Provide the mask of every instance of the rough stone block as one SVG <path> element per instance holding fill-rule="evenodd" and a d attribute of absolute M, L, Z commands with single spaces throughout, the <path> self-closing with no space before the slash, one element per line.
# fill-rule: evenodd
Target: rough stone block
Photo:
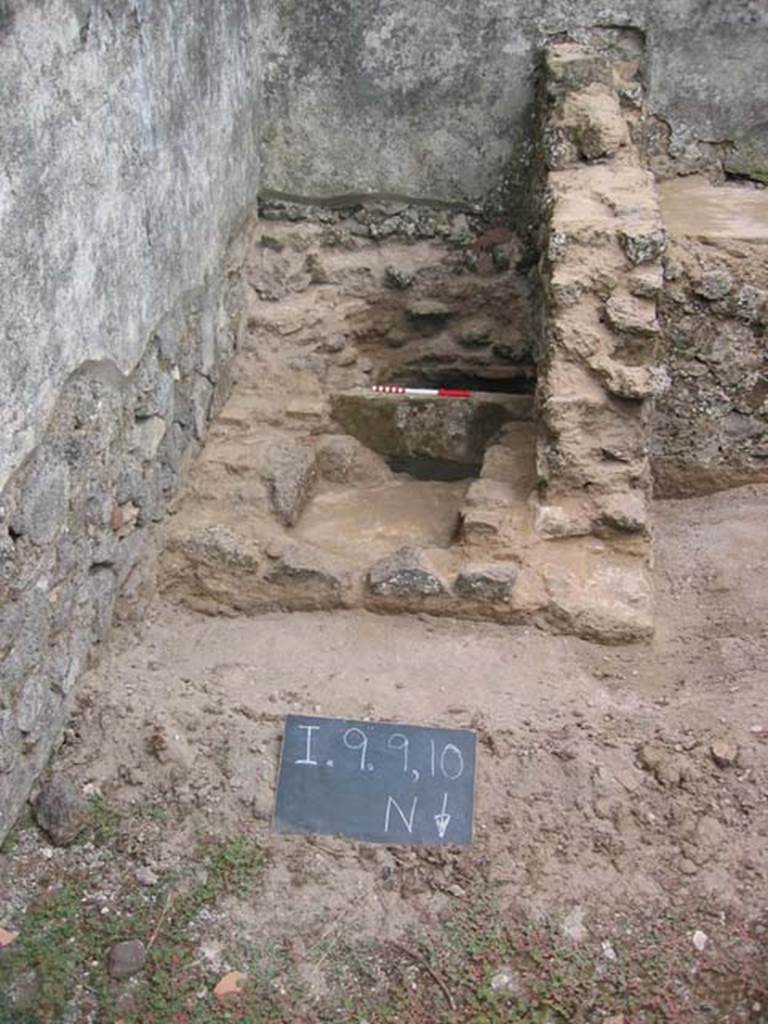
<path fill-rule="evenodd" d="M 462 511 L 461 522 L 461 533 L 462 539 L 466 544 L 483 545 L 486 541 L 499 536 L 502 532 L 507 514 L 508 505 L 506 501 L 498 501 L 491 504 L 484 503 L 475 505 L 468 502 Z"/>
<path fill-rule="evenodd" d="M 624 493 L 604 495 L 596 498 L 596 504 L 602 522 L 609 527 L 620 531 L 633 533 L 649 531 L 650 526 L 650 514 L 648 496 L 645 492 L 629 491 Z"/>
<path fill-rule="evenodd" d="M 141 418 L 158 417 L 165 419 L 171 416 L 173 405 L 174 381 L 171 373 L 161 366 L 159 355 L 156 347 L 152 344 L 147 350 L 134 374 L 133 385 L 135 395 L 134 406 L 134 413 L 137 419 Z"/>
<path fill-rule="evenodd" d="M 664 393 L 670 383 L 668 375 L 659 367 L 626 366 L 619 362 L 603 357 L 593 363 L 593 368 L 603 381 L 608 392 L 619 398 L 641 401 Z"/>
<path fill-rule="evenodd" d="M 454 590 L 457 595 L 465 599 L 493 603 L 508 603 L 512 598 L 518 573 L 516 565 L 495 563 L 490 565 L 470 565 L 464 568 L 454 582 Z"/>
<path fill-rule="evenodd" d="M 295 525 L 311 496 L 317 477 L 316 452 L 311 446 L 286 438 L 272 441 L 262 455 L 259 468 L 260 474 L 267 484 L 272 508 L 278 519 L 286 526 Z"/>
<path fill-rule="evenodd" d="M 188 386 L 185 390 L 188 405 L 190 410 L 194 436 L 197 441 L 204 441 L 207 431 L 207 424 L 211 417 L 215 393 L 213 385 L 207 378 L 200 374 L 194 374 Z M 179 417 L 179 399 L 174 403 L 175 415 Z"/>
<path fill-rule="evenodd" d="M 745 284 L 740 290 L 736 298 L 736 312 L 737 316 L 751 323 L 765 322 L 765 317 L 768 312 L 768 291 Z"/>
<path fill-rule="evenodd" d="M 385 269 L 385 275 L 384 282 L 387 287 L 397 290 L 404 290 L 411 287 L 414 281 L 414 274 L 410 271 L 388 265 Z"/>
<path fill-rule="evenodd" d="M 48 646 L 51 628 L 51 605 L 48 597 L 42 590 L 36 589 L 28 592 L 17 602 L 5 604 L 0 610 L 0 657 L 0 675 L 0 693 L 9 691 L 42 662 Z"/>
<path fill-rule="evenodd" d="M 28 675 L 20 687 L 16 701 L 16 724 L 21 734 L 28 734 L 32 733 L 43 711 L 46 700 L 47 681 L 43 672 L 38 670 Z"/>
<path fill-rule="evenodd" d="M 320 438 L 316 446 L 318 470 L 321 476 L 330 482 L 342 484 L 375 485 L 387 482 L 393 475 L 382 458 L 349 435 L 327 435 Z"/>
<path fill-rule="evenodd" d="M 425 597 L 438 595 L 444 592 L 443 584 L 436 576 L 424 567 L 418 552 L 413 549 L 405 547 L 377 562 L 367 573 L 367 587 L 372 594 L 383 597 Z"/>
<path fill-rule="evenodd" d="M 110 976 L 117 980 L 127 979 L 141 972 L 145 965 L 147 958 L 147 952 L 143 942 L 139 940 L 126 940 L 114 944 L 109 950 L 108 965 Z"/>
<path fill-rule="evenodd" d="M 593 530 L 593 520 L 590 507 L 587 503 L 574 499 L 565 499 L 563 503 L 557 504 L 537 504 L 535 509 L 534 528 L 537 534 L 542 537 L 552 539 L 570 537 L 588 536 Z"/>
<path fill-rule="evenodd" d="M 20 739 L 13 711 L 0 707 L 0 777 L 10 773 L 18 756 L 18 752 L 20 745 Z M 0 798 L 0 835 L 11 824 L 5 817 L 2 810 L 3 802 Z"/>
<path fill-rule="evenodd" d="M 710 301 L 717 301 L 727 298 L 733 289 L 733 277 L 727 270 L 708 270 L 703 272 L 698 281 L 694 283 L 693 289 L 696 294 Z"/>
<path fill-rule="evenodd" d="M 627 229 L 619 231 L 619 238 L 623 249 L 631 264 L 636 265 L 654 262 L 660 260 L 666 251 L 668 242 L 666 232 L 661 228 L 655 228 L 651 230 L 633 230 Z"/>
<path fill-rule="evenodd" d="M 664 283 L 664 273 L 660 264 L 641 264 L 626 276 L 626 286 L 630 293 L 639 298 L 656 298 L 662 290 Z"/>
<path fill-rule="evenodd" d="M 10 519 L 11 530 L 18 535 L 28 537 L 34 544 L 41 546 L 51 544 L 66 524 L 69 502 L 69 471 L 67 465 L 49 452 L 43 451 L 33 456 L 28 466 L 24 468 L 18 486 L 18 496 L 15 510 Z"/>
<path fill-rule="evenodd" d="M 166 430 L 156 451 L 156 456 L 168 475 L 168 486 L 175 489 L 178 476 L 182 469 L 188 448 L 188 436 L 178 422 L 174 422 Z"/>
<path fill-rule="evenodd" d="M 144 419 L 137 420 L 133 432 L 131 443 L 131 449 L 135 451 L 141 460 L 146 461 L 153 459 L 156 455 L 161 442 L 166 432 L 166 422 L 161 416 L 150 416 Z"/>
<path fill-rule="evenodd" d="M 67 638 L 56 648 L 52 652 L 47 662 L 48 680 L 51 690 L 62 697 L 66 697 L 71 691 L 81 671 L 85 664 L 88 645 L 82 634 L 78 633 L 71 637 Z"/>
<path fill-rule="evenodd" d="M 613 88 L 597 82 L 593 82 L 577 92 L 569 94 L 564 101 L 560 125 L 571 131 L 582 156 L 589 161 L 613 155 L 629 141 L 628 127 L 620 107 L 617 95 Z"/>
<path fill-rule="evenodd" d="M 51 779 L 43 784 L 33 806 L 35 819 L 40 828 L 44 831 L 55 846 L 67 846 L 74 842 L 85 827 L 88 817 L 87 803 L 73 782 L 61 775 L 54 775 Z"/>
<path fill-rule="evenodd" d="M 506 422 L 530 419 L 532 402 L 528 395 L 477 392 L 467 399 L 420 398 L 362 392 L 335 395 L 332 399 L 333 414 L 338 423 L 367 447 L 387 456 L 427 456 L 464 464 L 479 464 L 489 441 Z"/>
<path fill-rule="evenodd" d="M 283 607 L 306 610 L 327 609 L 343 606 L 345 594 L 350 585 L 350 579 L 347 571 L 307 545 L 291 544 L 284 549 L 264 578 L 273 598 Z"/>
<path fill-rule="evenodd" d="M 107 636 L 111 625 L 113 605 L 115 597 L 116 584 L 115 575 L 110 568 L 100 567 L 90 572 L 84 581 L 83 595 L 91 610 L 91 636 L 94 643 L 102 642 Z"/>
<path fill-rule="evenodd" d="M 618 643 L 649 639 L 653 631 L 653 594 L 652 585 L 647 569 L 638 558 L 631 565 L 628 560 L 611 562 L 608 554 L 602 563 L 584 570 L 577 575 L 564 569 L 550 571 L 545 580 L 550 597 L 549 621 L 563 631 L 606 643 Z"/>
<path fill-rule="evenodd" d="M 188 559 L 202 571 L 212 571 L 219 567 L 241 570 L 249 574 L 256 574 L 263 560 L 261 546 L 254 544 L 245 544 L 230 528 L 220 525 L 212 525 L 189 532 L 182 528 L 179 532 L 173 531 L 168 538 L 168 550 L 183 552 Z"/>
<path fill-rule="evenodd" d="M 659 334 L 660 329 L 656 316 L 656 306 L 653 300 L 636 297 L 621 291 L 615 291 L 607 301 L 605 305 L 605 314 L 608 322 L 615 331 L 644 336 L 654 336 Z"/>
<path fill-rule="evenodd" d="M 153 522 L 159 522 L 164 516 L 167 496 L 163 489 L 163 479 L 158 465 L 154 463 L 149 463 L 142 474 L 132 481 L 133 486 L 128 494 L 120 500 L 132 499 L 139 509 L 138 526 L 144 526 Z"/>

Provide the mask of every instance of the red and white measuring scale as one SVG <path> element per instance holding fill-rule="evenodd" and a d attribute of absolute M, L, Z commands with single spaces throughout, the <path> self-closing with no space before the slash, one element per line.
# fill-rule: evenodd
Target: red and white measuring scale
<path fill-rule="evenodd" d="M 407 387 L 399 385 L 373 385 L 371 390 L 377 393 L 402 395 L 411 396 L 420 396 L 450 398 L 471 398 L 472 392 L 466 389 L 444 388 L 419 388 Z"/>

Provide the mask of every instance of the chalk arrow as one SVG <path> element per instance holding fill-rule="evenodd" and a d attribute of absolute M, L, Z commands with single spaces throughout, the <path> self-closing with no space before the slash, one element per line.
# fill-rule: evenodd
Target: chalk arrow
<path fill-rule="evenodd" d="M 447 793 L 444 793 L 442 808 L 441 813 L 434 815 L 434 816 L 439 838 L 442 839 L 444 838 L 451 820 L 451 815 L 446 813 L 447 809 L 447 803 L 448 797 Z"/>

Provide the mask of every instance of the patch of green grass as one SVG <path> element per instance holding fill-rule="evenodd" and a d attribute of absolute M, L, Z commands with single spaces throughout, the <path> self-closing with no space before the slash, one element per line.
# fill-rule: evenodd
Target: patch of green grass
<path fill-rule="evenodd" d="M 630 906 L 601 920 L 593 912 L 589 935 L 578 947 L 563 935 L 557 921 L 531 921 L 523 909 L 504 903 L 482 878 L 462 883 L 466 895 L 451 903 L 448 916 L 398 941 L 360 940 L 342 921 L 297 945 L 269 933 L 249 947 L 237 935 L 225 936 L 224 958 L 249 976 L 241 997 L 228 1006 L 219 1006 L 210 994 L 217 979 L 200 959 L 200 937 L 222 938 L 228 896 L 253 902 L 264 866 L 264 853 L 249 838 L 241 836 L 201 842 L 174 875 L 164 875 L 153 888 L 138 887 L 129 871 L 105 915 L 95 894 L 101 884 L 76 873 L 45 889 L 18 923 L 19 940 L 0 960 L 0 1008 L 14 978 L 34 969 L 39 978 L 37 1006 L 30 1013 L 0 1009 L 0 1024 L 56 1024 L 63 1019 L 88 1019 L 98 1024 L 220 1024 L 359 1024 L 364 1020 L 371 1024 L 590 1024 L 619 1012 L 638 1024 L 718 1024 L 725 1019 L 746 1019 L 753 1001 L 768 1003 L 760 931 L 750 932 L 746 922 L 710 914 L 713 942 L 704 956 L 692 949 L 686 908 Z M 140 938 L 148 948 L 147 967 L 130 985 L 113 982 L 106 973 L 106 953 L 114 940 Z M 308 968 L 316 971 L 328 994 L 314 1003 L 308 996 Z M 502 970 L 513 976 L 509 991 L 494 989 L 493 977 Z M 615 954 L 607 958 L 602 939 L 612 941 Z M 99 1010 L 85 1013 L 83 999 Z M 79 990 L 77 1011 L 72 1013 L 73 999 Z"/>
<path fill-rule="evenodd" d="M 262 852 L 250 839 L 240 836 L 214 843 L 208 849 L 205 860 L 209 875 L 209 884 L 219 891 L 242 892 L 255 881 L 264 864 L 264 857 Z"/>
<path fill-rule="evenodd" d="M 160 913 L 152 931 L 155 939 L 148 960 L 144 990 L 135 1012 L 123 1015 L 126 1024 L 207 1024 L 234 1019 L 246 1021 L 248 1017 L 232 1016 L 243 1009 L 243 1000 L 235 1007 L 213 1006 L 209 999 L 199 1001 L 197 994 L 201 987 L 209 987 L 213 979 L 206 978 L 196 958 L 196 942 L 191 925 L 204 908 L 214 908 L 227 895 L 244 895 L 255 886 L 264 864 L 264 854 L 249 838 L 241 836 L 222 840 L 210 840 L 200 844 L 195 861 L 196 867 L 204 867 L 204 879 L 190 886 L 182 873 L 167 883 Z M 263 1016 L 252 1020 L 270 1019 Z"/>
<path fill-rule="evenodd" d="M 145 801 L 141 801 L 130 807 L 130 815 L 132 819 L 139 821 L 148 821 L 160 824 L 166 824 L 170 819 L 169 811 L 165 805 L 158 803 L 150 803 Z"/>
<path fill-rule="evenodd" d="M 118 832 L 122 818 L 120 811 L 105 797 L 98 795 L 91 798 L 90 803 L 90 812 L 91 834 L 94 843 L 98 846 L 107 846 L 114 838 Z"/>
<path fill-rule="evenodd" d="M 273 1019 L 263 1015 L 250 1018 L 232 1015 L 241 1008 L 219 1007 L 196 996 L 201 987 L 210 990 L 211 982 L 197 960 L 194 920 L 205 907 L 213 909 L 224 896 L 249 892 L 256 884 L 264 862 L 262 851 L 245 837 L 204 842 L 175 875 L 164 878 L 150 891 L 137 886 L 132 877 L 126 879 L 105 915 L 98 902 L 87 897 L 92 886 L 85 877 L 74 875 L 41 894 L 18 924 L 19 939 L 0 959 L 0 993 L 9 994 L 9 999 L 0 998 L 0 1024 L 56 1024 L 64 1018 L 79 988 L 85 987 L 99 1008 L 98 1021 L 111 1022 L 119 1015 L 126 1024 L 216 1024 L 234 1019 L 259 1021 Z M 108 977 L 106 958 L 112 943 L 128 938 L 142 939 L 149 956 L 131 1006 L 117 1010 L 117 1000 L 124 989 Z M 34 970 L 37 993 L 34 1007 L 28 1011 L 10 1008 L 13 981 Z M 98 799 L 94 815 L 103 843 L 116 834 L 121 817 L 109 804 Z M 192 873 L 202 870 L 203 881 L 193 880 Z"/>
<path fill-rule="evenodd" d="M 24 1020 L 58 1021 L 71 995 L 73 980 L 83 969 L 83 953 L 78 943 L 83 889 L 76 883 L 69 883 L 54 887 L 44 893 L 29 907 L 16 942 L 0 959 L 0 992 L 10 994 L 13 984 L 23 974 L 34 971 L 36 976 L 37 1002 L 34 1014 L 12 1010 L 8 1001 L 0 1001 L 0 1023 L 15 1024 Z"/>
<path fill-rule="evenodd" d="M 523 910 L 499 905 L 481 881 L 467 888 L 467 897 L 454 904 L 450 915 L 441 925 L 397 943 L 382 943 L 364 959 L 347 949 L 339 949 L 335 984 L 344 994 L 335 1017 L 319 1018 L 354 1024 L 362 1017 L 372 1024 L 588 1024 L 618 1014 L 637 1024 L 700 1024 L 747 1019 L 755 1001 L 768 1006 L 768 993 L 758 921 L 751 937 L 744 921 L 718 925 L 719 935 L 706 955 L 699 956 L 692 947 L 686 908 L 632 906 L 601 921 L 593 918 L 593 932 L 578 946 L 564 936 L 555 920 L 532 923 Z M 510 990 L 494 990 L 492 979 L 502 970 L 512 975 Z M 615 956 L 607 957 L 602 939 L 611 940 Z"/>

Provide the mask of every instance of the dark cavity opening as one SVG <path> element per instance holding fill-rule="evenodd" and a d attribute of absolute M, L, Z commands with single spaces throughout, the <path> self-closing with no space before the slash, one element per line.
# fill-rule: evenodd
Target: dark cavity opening
<path fill-rule="evenodd" d="M 480 475 L 481 464 L 458 463 L 450 460 L 423 455 L 412 455 L 410 456 L 390 456 L 386 461 L 393 472 L 406 474 L 418 480 L 431 481 L 451 482 L 475 479 Z"/>
<path fill-rule="evenodd" d="M 393 372 L 377 377 L 377 384 L 396 384 L 407 387 L 463 389 L 475 392 L 498 393 L 524 395 L 534 394 L 536 382 L 533 376 L 527 377 L 499 378 L 440 372 L 430 372 L 429 368 L 423 367 L 418 370 L 410 369 L 406 372 Z"/>

